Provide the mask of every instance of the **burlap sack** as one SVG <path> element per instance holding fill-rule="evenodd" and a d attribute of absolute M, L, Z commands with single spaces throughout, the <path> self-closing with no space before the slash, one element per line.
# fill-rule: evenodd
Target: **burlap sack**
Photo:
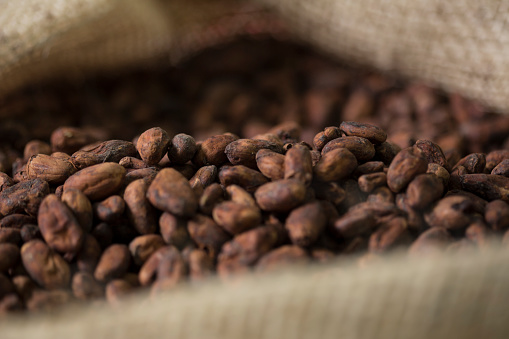
<path fill-rule="evenodd" d="M 502 252 L 474 253 L 457 257 L 433 258 L 414 260 L 399 257 L 361 269 L 339 262 L 330 266 L 302 269 L 278 275 L 256 276 L 226 284 L 211 282 L 201 286 L 182 288 L 150 299 L 145 295 L 138 296 L 113 309 L 99 305 L 65 310 L 53 315 L 44 314 L 36 317 L 9 318 L 0 322 L 0 334 L 3 339 L 20 338 L 38 338 L 45 339 L 64 338 L 87 339 L 91 338 L 126 339 L 150 338 L 213 339 L 334 339 L 338 338 L 351 339 L 450 339 L 454 338 L 471 339 L 477 338 L 504 339 L 509 337 L 509 305 L 509 251 Z"/>
<path fill-rule="evenodd" d="M 104 72 L 163 59 L 175 61 L 207 46 L 226 41 L 239 34 L 271 33 L 305 40 L 341 58 L 428 81 L 473 97 L 505 112 L 509 112 L 509 102 L 506 98 L 509 90 L 509 33 L 506 16 L 509 3 L 498 1 L 479 2 L 472 0 L 446 2 L 423 0 L 354 1 L 342 0 L 263 0 L 264 4 L 230 0 L 177 0 L 169 1 L 147 0 L 0 0 L 0 96 L 6 95 L 26 84 L 53 77 L 81 77 L 93 72 Z M 136 298 L 113 310 L 104 306 L 79 307 L 53 315 L 11 317 L 0 321 L 1 338 L 301 338 L 509 338 L 509 251 L 470 254 L 459 257 L 420 260 L 392 259 L 362 270 L 355 268 L 319 267 L 276 276 L 253 277 L 227 285 L 212 283 L 190 288 L 177 289 L 154 300 Z"/>
<path fill-rule="evenodd" d="M 508 2 L 464 0 L 453 1 L 405 0 L 374 1 L 370 0 L 250 0 L 142 0 L 0 0 L 0 97 L 28 83 L 54 76 L 74 76 L 122 68 L 154 60 L 161 57 L 175 61 L 197 50 L 228 40 L 239 34 L 254 34 L 268 32 L 276 36 L 286 30 L 291 36 L 308 42 L 345 60 L 370 66 L 426 81 L 480 100 L 504 113 L 509 111 L 509 31 L 507 27 Z"/>

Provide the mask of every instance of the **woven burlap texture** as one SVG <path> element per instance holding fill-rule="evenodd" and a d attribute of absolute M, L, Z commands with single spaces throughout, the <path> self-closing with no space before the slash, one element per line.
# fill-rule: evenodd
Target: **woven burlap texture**
<path fill-rule="evenodd" d="M 508 312 L 509 288 L 509 250 L 499 253 L 491 252 L 481 255 L 474 253 L 453 257 L 409 260 L 403 256 L 386 262 L 375 263 L 363 269 L 349 267 L 344 263 L 275 275 L 254 276 L 228 283 L 210 282 L 200 286 L 179 288 L 151 299 L 143 294 L 114 308 L 98 305 L 68 310 L 52 315 L 45 314 L 30 318 L 10 318 L 0 321 L 0 331 L 2 339 L 21 338 L 38 338 L 42 339 L 65 338 L 87 339 L 91 338 L 126 339 L 142 338 L 279 339 L 299 338 L 304 339 L 371 339 L 375 338 L 394 339 L 509 338 Z"/>
<path fill-rule="evenodd" d="M 250 4 L 233 0 L 210 1 L 206 0 L 177 0 L 173 1 L 157 0 L 32 0 L 7 1 L 0 0 L 0 97 L 7 95 L 25 85 L 48 79 L 61 77 L 82 78 L 94 73 L 120 70 L 133 66 L 151 64 L 154 60 L 164 58 L 173 62 L 203 48 L 228 41 L 238 35 L 267 31 L 276 32 L 280 30 L 272 24 L 267 12 Z"/>

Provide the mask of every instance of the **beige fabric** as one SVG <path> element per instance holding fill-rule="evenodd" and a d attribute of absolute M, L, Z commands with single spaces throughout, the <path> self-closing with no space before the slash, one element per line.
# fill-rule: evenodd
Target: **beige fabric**
<path fill-rule="evenodd" d="M 223 42 L 252 30 L 262 33 L 266 30 L 277 33 L 280 28 L 275 25 L 269 13 L 251 4 L 235 0 L 209 1 L 205 0 L 17 0 L 0 0 L 0 98 L 27 84 L 54 77 L 85 77 L 93 72 L 113 71 L 136 65 L 149 65 L 160 58 L 170 58 L 174 62 L 185 56 L 209 46 Z"/>
<path fill-rule="evenodd" d="M 252 34 L 265 32 L 280 35 L 285 25 L 298 38 L 309 42 L 345 60 L 423 80 L 478 99 L 504 112 L 509 112 L 509 47 L 508 2 L 499 0 L 487 1 L 463 0 L 452 1 L 424 0 L 315 0 L 213 0 L 0 0 L 0 98 L 22 86 L 39 80 L 63 75 L 75 77 L 94 72 L 118 70 L 129 66 L 148 63 L 162 57 L 174 61 L 201 49 L 227 40 L 239 34 Z M 278 19 L 261 7 L 260 2 L 279 13 Z"/>
<path fill-rule="evenodd" d="M 509 112 L 509 2 L 500 0 L 481 1 L 469 0 L 444 1 L 438 0 L 323 0 L 319 1 L 297 0 L 262 0 L 278 9 L 286 21 L 290 23 L 298 35 L 330 52 L 347 60 L 369 65 L 382 70 L 398 72 L 403 75 L 427 81 L 481 100 L 505 112 Z"/>
<path fill-rule="evenodd" d="M 509 338 L 509 251 L 499 253 L 475 253 L 458 257 L 412 260 L 397 258 L 362 269 L 351 267 L 344 263 L 275 275 L 253 277 L 225 284 L 214 282 L 203 285 L 178 289 L 149 300 L 145 295 L 139 296 L 113 309 L 107 306 L 97 305 L 64 311 L 55 315 L 43 315 L 31 318 L 11 318 L 0 321 L 0 331 L 2 339 L 21 338 L 74 338 L 78 339 L 101 338 L 144 338 L 279 339 L 293 338 L 310 339 L 365 339 L 379 338 L 392 339 Z"/>

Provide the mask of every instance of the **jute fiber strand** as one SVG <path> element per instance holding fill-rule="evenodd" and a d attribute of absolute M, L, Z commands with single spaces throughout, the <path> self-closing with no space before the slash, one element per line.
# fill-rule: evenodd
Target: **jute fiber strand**
<path fill-rule="evenodd" d="M 394 339 L 509 338 L 509 251 L 500 252 L 474 253 L 440 258 L 420 259 L 395 258 L 360 269 L 344 263 L 290 271 L 281 274 L 253 276 L 227 283 L 211 282 L 199 286 L 178 288 L 153 298 L 143 295 L 139 295 L 114 308 L 104 305 L 98 305 L 65 310 L 55 314 L 44 314 L 33 317 L 8 318 L 0 321 L 0 332 L 3 339 L 18 338 L 116 338 L 127 339 L 142 338 L 283 339 L 290 338 L 315 339 L 342 338 L 346 339 L 375 338 Z"/>

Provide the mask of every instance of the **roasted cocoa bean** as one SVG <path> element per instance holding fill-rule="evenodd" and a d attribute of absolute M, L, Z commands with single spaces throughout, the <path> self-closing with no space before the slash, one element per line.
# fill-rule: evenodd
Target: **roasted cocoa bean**
<path fill-rule="evenodd" d="M 357 160 L 353 153 L 345 148 L 337 148 L 324 154 L 314 168 L 314 175 L 317 180 L 326 181 L 337 181 L 347 178 L 357 167 Z"/>
<path fill-rule="evenodd" d="M 262 220 L 261 216 L 261 212 L 259 208 L 255 206 L 246 205 L 231 201 L 225 201 L 215 206 L 212 212 L 212 215 L 215 222 L 229 233 L 235 235 L 246 231 L 260 224 Z"/>
<path fill-rule="evenodd" d="M 163 238 L 166 244 L 174 246 L 180 250 L 190 243 L 189 233 L 187 229 L 187 223 L 183 218 L 178 218 L 170 213 L 164 212 L 161 216 L 159 220 L 160 231 Z"/>
<path fill-rule="evenodd" d="M 341 131 L 348 136 L 355 136 L 364 138 L 368 140 L 374 144 L 380 144 L 386 141 L 387 137 L 387 134 L 384 130 L 377 126 L 370 124 L 351 121 L 343 121 L 340 126 Z"/>
<path fill-rule="evenodd" d="M 36 216 L 40 204 L 43 198 L 50 192 L 48 182 L 38 178 L 20 182 L 4 189 L 0 193 L 0 216 L 7 216 L 14 213 L 19 213 L 23 211 L 32 216 Z"/>
<path fill-rule="evenodd" d="M 129 250 L 133 259 L 134 263 L 139 266 L 143 265 L 144 262 L 156 251 L 161 247 L 165 246 L 165 242 L 160 235 L 153 234 L 149 234 L 136 237 L 130 242 L 129 246 Z"/>
<path fill-rule="evenodd" d="M 61 201 L 70 209 L 78 221 L 81 227 L 85 232 L 89 232 L 92 228 L 93 224 L 93 210 L 92 205 L 89 199 L 81 191 L 77 189 L 70 188 L 63 192 L 61 197 Z"/>
<path fill-rule="evenodd" d="M 105 249 L 101 256 L 94 272 L 94 277 L 97 281 L 102 282 L 106 282 L 110 281 L 114 279 L 121 278 L 127 271 L 129 267 L 131 260 L 131 256 L 129 250 L 127 246 L 122 244 L 113 244 Z"/>
<path fill-rule="evenodd" d="M 236 166 L 226 166 L 222 167 L 219 171 L 219 180 L 222 185 L 226 187 L 233 184 L 237 185 L 243 188 L 249 192 L 253 192 L 260 186 L 268 182 L 268 179 L 264 175 L 257 171 L 241 165 Z"/>
<path fill-rule="evenodd" d="M 136 144 L 136 148 L 138 151 L 142 160 L 149 166 L 153 166 L 159 163 L 167 151 L 168 150 L 168 146 L 171 140 L 167 132 L 161 128 L 155 127 L 144 131 L 138 138 Z"/>
<path fill-rule="evenodd" d="M 78 272 L 73 275 L 71 286 L 74 297 L 80 300 L 87 300 L 100 298 L 104 296 L 104 286 L 95 280 L 92 274 L 87 272 Z"/>
<path fill-rule="evenodd" d="M 349 150 L 356 158 L 358 162 L 363 162 L 371 160 L 375 154 L 375 149 L 372 143 L 368 140 L 364 138 L 355 136 L 345 136 L 332 140 L 326 144 L 322 150 L 322 156 L 331 151 L 338 148 L 345 148 Z"/>
<path fill-rule="evenodd" d="M 260 172 L 266 177 L 272 180 L 276 180 L 283 179 L 285 169 L 284 165 L 285 161 L 285 157 L 283 154 L 277 153 L 268 149 L 260 149 L 256 154 L 256 160 L 257 166 Z"/>
<path fill-rule="evenodd" d="M 197 209 L 198 205 L 197 199 L 187 179 L 174 169 L 169 168 L 165 168 L 158 173 L 148 188 L 146 196 L 152 205 L 161 210 L 180 216 L 192 216 Z"/>
<path fill-rule="evenodd" d="M 284 179 L 294 179 L 303 182 L 306 186 L 309 185 L 313 177 L 313 169 L 311 156 L 310 151 L 308 148 L 300 146 L 296 146 L 288 150 L 285 155 L 284 170 Z"/>
<path fill-rule="evenodd" d="M 259 150 L 263 149 L 267 149 L 277 153 L 283 153 L 283 149 L 280 144 L 269 142 L 271 141 L 252 139 L 238 139 L 228 144 L 225 149 L 225 152 L 230 163 L 234 165 L 243 165 L 250 168 L 256 169 L 257 167 L 256 155 Z"/>
<path fill-rule="evenodd" d="M 53 194 L 50 194 L 43 200 L 39 209 L 38 218 L 38 224 L 42 235 L 47 244 L 53 249 L 61 253 L 77 253 L 81 248 L 84 238 L 84 233 L 78 221 L 68 207 Z"/>
<path fill-rule="evenodd" d="M 188 222 L 188 229 L 190 237 L 200 249 L 204 249 L 210 257 L 215 259 L 224 243 L 230 239 L 228 233 L 218 226 L 214 220 L 208 217 L 198 214 Z"/>
<path fill-rule="evenodd" d="M 95 215 L 98 219 L 106 222 L 113 221 L 119 219 L 122 215 L 124 211 L 125 207 L 125 201 L 120 196 L 116 195 L 112 195 L 104 200 L 93 205 L 94 209 Z"/>
<path fill-rule="evenodd" d="M 417 175 L 427 171 L 427 162 L 419 148 L 413 147 L 409 147 L 398 153 L 389 166 L 387 174 L 387 182 L 388 186 L 393 192 L 397 193 L 404 189 L 411 180 Z"/>
<path fill-rule="evenodd" d="M 67 179 L 64 184 L 64 193 L 67 189 L 74 188 L 80 190 L 92 201 L 104 199 L 110 195 L 115 193 L 120 189 L 124 182 L 126 172 L 125 168 L 118 164 L 109 162 L 91 166 L 78 171 Z"/>
<path fill-rule="evenodd" d="M 255 199 L 260 208 L 265 211 L 276 212 L 286 212 L 303 203 L 306 197 L 306 187 L 302 182 L 292 179 L 288 179 L 286 180 L 280 180 L 264 184 L 257 189 L 255 193 Z"/>
<path fill-rule="evenodd" d="M 70 269 L 67 263 L 59 254 L 55 252 L 42 241 L 40 240 L 33 240 L 24 244 L 21 249 L 21 257 L 24 267 L 32 279 L 47 290 L 66 288 L 69 286 L 71 275 Z"/>
<path fill-rule="evenodd" d="M 293 244 L 303 247 L 308 247 L 315 243 L 327 224 L 327 218 L 320 202 L 312 202 L 299 207 L 291 211 L 286 220 L 285 227 L 289 233 L 289 236 Z"/>
<path fill-rule="evenodd" d="M 75 168 L 79 170 L 90 166 L 106 162 L 113 162 L 118 163 L 123 157 L 134 157 L 137 153 L 136 149 L 133 143 L 131 142 L 120 140 L 109 140 L 89 147 L 85 147 L 78 151 L 73 153 L 70 159 L 70 161 Z"/>

